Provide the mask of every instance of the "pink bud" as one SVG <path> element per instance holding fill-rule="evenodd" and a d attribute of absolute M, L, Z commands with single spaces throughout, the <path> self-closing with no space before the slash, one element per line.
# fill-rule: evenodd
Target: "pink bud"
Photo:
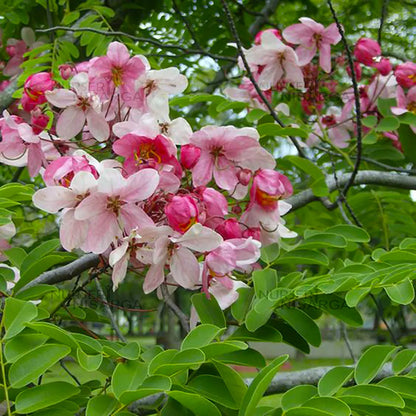
<path fill-rule="evenodd" d="M 288 178 L 276 171 L 269 169 L 261 169 L 256 174 L 254 178 L 252 187 L 250 191 L 250 198 L 251 202 L 254 202 L 261 206 L 265 211 L 272 211 L 277 208 L 278 200 L 290 196 L 293 192 L 292 186 Z"/>
<path fill-rule="evenodd" d="M 165 212 L 169 224 L 174 230 L 178 231 L 183 234 L 193 225 L 199 221 L 198 216 L 198 208 L 196 203 L 194 199 L 189 195 L 180 196 L 176 195 L 172 199 L 165 207 Z"/>
<path fill-rule="evenodd" d="M 374 58 L 381 55 L 381 48 L 379 44 L 375 40 L 367 38 L 360 38 L 356 44 L 354 50 L 354 55 L 357 60 L 361 63 L 368 66 L 372 66 L 373 62 L 374 62 Z"/>
<path fill-rule="evenodd" d="M 50 118 L 47 114 L 42 114 L 41 110 L 37 107 L 31 112 L 31 123 L 33 131 L 36 135 L 40 133 L 45 129 L 49 122 Z"/>
<path fill-rule="evenodd" d="M 248 185 L 250 181 L 252 176 L 252 172 L 248 169 L 242 169 L 237 172 L 237 177 L 239 181 L 243 186 L 247 186 Z"/>
<path fill-rule="evenodd" d="M 200 157 L 201 152 L 200 148 L 192 144 L 186 144 L 188 145 L 183 145 L 181 148 L 180 156 L 182 165 L 185 169 L 192 169 L 198 161 Z"/>
<path fill-rule="evenodd" d="M 261 232 L 260 228 L 249 228 L 243 231 L 243 238 L 247 238 L 251 237 L 256 240 L 260 241 L 261 239 Z"/>
<path fill-rule="evenodd" d="M 68 64 L 63 64 L 59 66 L 59 69 L 61 77 L 65 80 L 69 79 L 70 77 L 74 75 L 74 70 L 72 66 Z"/>
<path fill-rule="evenodd" d="M 379 72 L 382 76 L 386 76 L 387 75 L 391 72 L 392 68 L 392 66 L 388 58 L 381 58 L 379 62 L 375 62 L 373 65 Z"/>
<path fill-rule="evenodd" d="M 409 88 L 416 85 L 416 63 L 410 62 L 406 62 L 397 66 L 394 72 L 394 74 L 399 85 L 405 88 Z"/>
<path fill-rule="evenodd" d="M 37 102 L 32 100 L 24 91 L 22 97 L 20 101 L 24 110 L 28 112 L 32 111 L 37 105 L 38 104 Z"/>
<path fill-rule="evenodd" d="M 6 48 L 6 53 L 11 57 L 13 57 L 16 53 L 16 46 L 14 45 L 7 45 Z"/>
<path fill-rule="evenodd" d="M 256 34 L 255 39 L 254 41 L 256 45 L 260 45 L 261 43 L 261 37 L 263 33 L 268 32 L 272 33 L 280 40 L 282 40 L 282 37 L 280 31 L 277 29 L 271 28 L 263 31 L 260 31 Z"/>
<path fill-rule="evenodd" d="M 239 223 L 236 218 L 231 218 L 226 220 L 216 227 L 215 231 L 219 233 L 225 240 L 235 238 L 241 238 L 242 236 L 242 231 Z"/>

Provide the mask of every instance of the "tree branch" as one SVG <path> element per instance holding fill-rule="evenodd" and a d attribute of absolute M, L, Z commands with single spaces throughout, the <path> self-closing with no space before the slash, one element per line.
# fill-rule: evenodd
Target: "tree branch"
<path fill-rule="evenodd" d="M 93 267 L 99 266 L 100 259 L 98 255 L 91 253 L 83 256 L 64 266 L 43 273 L 38 277 L 20 289 L 20 291 L 25 290 L 34 286 L 41 284 L 53 284 L 60 283 L 65 281 L 70 280 L 85 271 Z"/>
<path fill-rule="evenodd" d="M 377 185 L 412 190 L 416 189 L 416 177 L 385 172 L 377 171 L 359 171 L 355 178 L 354 177 L 353 185 Z M 321 199 L 313 194 L 312 190 L 308 189 L 290 197 L 286 201 L 292 205 L 292 211 L 301 208 L 309 203 Z M 351 174 L 344 173 L 342 174 L 338 174 L 338 180 L 339 186 L 342 186 L 349 182 L 351 178 Z M 336 183 L 333 177 L 331 177 L 326 180 L 330 193 L 337 189 Z"/>
<path fill-rule="evenodd" d="M 188 333 L 190 329 L 189 319 L 187 315 L 181 310 L 171 298 L 169 294 L 165 284 L 163 284 L 160 286 L 162 294 L 164 300 L 167 305 L 177 317 L 179 320 L 180 324 L 185 332 Z"/>

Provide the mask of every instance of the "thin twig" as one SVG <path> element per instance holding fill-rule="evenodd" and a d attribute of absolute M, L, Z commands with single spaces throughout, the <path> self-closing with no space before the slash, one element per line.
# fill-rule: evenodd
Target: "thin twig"
<path fill-rule="evenodd" d="M 382 33 L 384 24 L 387 14 L 388 4 L 389 0 L 383 0 L 382 8 L 381 12 L 380 23 L 378 31 L 378 42 L 381 47 L 382 44 Z"/>
<path fill-rule="evenodd" d="M 354 363 L 356 363 L 356 359 L 353 351 L 352 346 L 349 339 L 345 323 L 344 322 L 340 322 L 340 325 L 341 335 L 345 343 L 351 358 L 352 359 Z"/>
<path fill-rule="evenodd" d="M 110 320 L 111 324 L 111 325 L 117 336 L 121 341 L 126 342 L 127 342 L 126 338 L 124 336 L 121 332 L 121 331 L 116 322 L 113 314 L 108 304 L 107 305 L 107 300 L 105 294 L 99 281 L 97 277 L 95 280 L 97 289 L 99 296 L 103 302 L 104 308 L 107 315 Z"/>
<path fill-rule="evenodd" d="M 139 37 L 120 31 L 107 31 L 99 29 L 84 27 L 86 28 L 75 28 L 63 26 L 56 26 L 51 28 L 45 29 L 39 29 L 35 32 L 43 33 L 47 33 L 53 31 L 62 30 L 70 32 L 90 32 L 100 34 L 106 36 L 123 36 L 139 42 L 143 42 L 152 44 L 160 48 L 165 49 L 176 49 L 180 50 L 184 52 L 184 54 L 191 55 L 193 54 L 198 55 L 205 55 L 217 60 L 221 60 L 233 62 L 236 62 L 236 58 L 229 56 L 225 56 L 211 53 L 208 51 L 200 49 L 189 49 L 183 46 L 171 44 L 166 44 L 157 40 L 149 38 Z"/>
<path fill-rule="evenodd" d="M 181 325 L 181 326 L 186 333 L 188 333 L 190 329 L 189 319 L 186 315 L 176 304 L 171 298 L 168 292 L 167 288 L 163 283 L 160 287 L 161 289 L 162 295 L 166 304 L 178 318 Z"/>
<path fill-rule="evenodd" d="M 273 108 L 271 104 L 265 96 L 256 81 L 254 77 L 250 67 L 246 59 L 243 49 L 242 44 L 235 25 L 234 20 L 232 16 L 226 0 L 221 0 L 230 29 L 233 36 L 236 42 L 239 54 L 241 58 L 249 79 L 252 83 L 261 99 L 269 110 L 270 114 L 273 118 L 281 127 L 285 127 L 285 125 L 280 119 L 277 115 Z M 292 136 L 288 136 L 297 149 L 300 156 L 306 158 L 306 156 L 303 150 L 300 146 L 296 138 Z"/>
<path fill-rule="evenodd" d="M 79 387 L 81 384 L 80 382 L 75 375 L 71 373 L 71 372 L 66 366 L 63 361 L 64 360 L 61 360 L 59 361 L 60 365 L 64 370 L 76 383 Z"/>
<path fill-rule="evenodd" d="M 370 293 L 370 296 L 375 304 L 378 313 L 380 318 L 386 327 L 386 328 L 389 333 L 391 340 L 394 345 L 398 346 L 400 345 L 396 337 L 384 316 L 384 312 L 381 305 L 373 294 Z"/>
<path fill-rule="evenodd" d="M 344 198 L 348 191 L 353 184 L 360 167 L 362 152 L 362 132 L 361 117 L 360 96 L 352 57 L 351 52 L 346 39 L 343 28 L 338 19 L 335 11 L 332 4 L 331 0 L 327 0 L 327 3 L 331 11 L 331 13 L 336 24 L 342 40 L 347 57 L 350 70 L 353 87 L 355 103 L 356 122 L 357 134 L 357 157 L 355 165 L 352 173 L 349 180 L 343 189 Z"/>

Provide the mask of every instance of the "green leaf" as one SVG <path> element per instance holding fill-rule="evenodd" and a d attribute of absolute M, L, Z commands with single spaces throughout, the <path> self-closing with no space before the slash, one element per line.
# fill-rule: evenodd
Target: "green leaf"
<path fill-rule="evenodd" d="M 351 409 L 358 411 L 360 415 L 373 416 L 402 416 L 402 413 L 396 409 L 392 407 L 381 406 L 361 405 L 351 405 Z"/>
<path fill-rule="evenodd" d="M 35 331 L 48 336 L 51 338 L 76 350 L 79 346 L 77 342 L 71 333 L 53 324 L 46 322 L 37 322 L 35 323 L 30 323 L 25 326 L 27 326 Z"/>
<path fill-rule="evenodd" d="M 281 401 L 282 408 L 286 411 L 293 408 L 300 407 L 304 403 L 313 397 L 317 395 L 317 387 L 310 385 L 300 385 L 291 389 L 283 394 Z"/>
<path fill-rule="evenodd" d="M 399 135 L 399 139 L 403 149 L 404 154 L 408 160 L 416 164 L 416 135 L 408 125 L 403 124 L 398 128 Z"/>
<path fill-rule="evenodd" d="M 336 398 L 330 397 L 319 397 L 317 398 L 313 398 L 304 403 L 302 406 L 303 407 L 315 410 L 322 411 L 329 415 L 344 416 L 351 416 L 351 410 L 348 405 Z M 289 416 L 290 412 L 287 413 Z"/>
<path fill-rule="evenodd" d="M 244 350 L 248 348 L 248 346 L 245 342 L 238 341 L 228 340 L 230 341 L 215 342 L 201 348 L 201 351 L 203 351 L 207 359 L 220 355 L 227 354 L 236 351 Z"/>
<path fill-rule="evenodd" d="M 371 292 L 371 287 L 361 287 L 363 288 L 358 287 L 360 288 L 355 288 L 348 291 L 345 297 L 346 302 L 349 307 L 356 307 L 361 300 L 365 298 L 366 295 Z"/>
<path fill-rule="evenodd" d="M 285 160 L 286 158 L 291 163 L 299 168 L 310 176 L 312 180 L 311 184 L 311 188 L 314 194 L 315 195 L 321 197 L 329 195 L 329 189 L 327 185 L 325 180 L 325 176 L 318 166 L 309 160 L 298 156 L 286 156 Z"/>
<path fill-rule="evenodd" d="M 192 368 L 197 369 L 205 360 L 205 355 L 200 349 L 188 349 L 186 350 L 177 352 L 176 350 L 168 350 L 158 355 L 150 362 L 148 371 L 150 375 L 155 374 L 166 375 L 171 376 L 181 371 Z"/>
<path fill-rule="evenodd" d="M 304 249 L 295 249 L 285 253 L 278 258 L 276 262 L 278 264 L 298 264 L 296 265 L 305 264 L 317 264 L 326 266 L 329 264 L 329 260 L 327 256 L 320 252 L 314 250 Z"/>
<path fill-rule="evenodd" d="M 6 331 L 4 338 L 6 340 L 12 338 L 21 332 L 25 327 L 26 323 L 31 321 L 35 319 L 38 315 L 38 311 L 35 305 L 30 302 L 28 302 L 9 297 L 5 300 L 4 317 L 4 324 Z"/>
<path fill-rule="evenodd" d="M 269 113 L 261 109 L 253 109 L 249 111 L 246 117 L 246 120 L 250 123 L 252 123 L 259 120 L 266 115 Z"/>
<path fill-rule="evenodd" d="M 406 305 L 411 304 L 415 296 L 414 288 L 412 282 L 408 279 L 389 287 L 385 287 L 384 289 L 389 297 L 392 301 L 402 305 Z"/>
<path fill-rule="evenodd" d="M 25 354 L 39 346 L 44 344 L 47 341 L 48 337 L 41 334 L 32 334 L 34 333 L 27 334 L 23 333 L 16 336 L 6 342 L 4 350 L 4 354 L 6 359 L 9 364 L 15 361 L 21 356 Z"/>
<path fill-rule="evenodd" d="M 168 396 L 179 402 L 183 406 L 191 411 L 194 415 L 199 416 L 221 416 L 221 413 L 215 405 L 208 400 L 198 394 L 189 393 L 180 391 L 172 391 L 168 392 Z"/>
<path fill-rule="evenodd" d="M 86 412 L 86 416 L 109 416 L 116 409 L 117 403 L 116 399 L 112 397 L 105 395 L 101 395 L 92 398 L 88 402 Z"/>
<path fill-rule="evenodd" d="M 45 373 L 46 370 L 70 353 L 71 349 L 65 345 L 51 344 L 46 344 L 38 347 L 17 359 L 11 366 L 9 370 L 9 379 L 11 387 L 16 388 L 21 388 L 28 384 L 37 380 L 39 376 Z"/>
<path fill-rule="evenodd" d="M 353 374 L 354 370 L 353 368 L 345 367 L 335 367 L 330 370 L 319 380 L 318 387 L 318 391 L 320 396 L 331 396 L 337 392 L 346 382 L 350 380 Z"/>
<path fill-rule="evenodd" d="M 368 384 L 377 374 L 380 370 L 382 366 L 386 363 L 391 356 L 398 348 L 394 346 L 376 345 L 366 350 L 359 360 L 356 366 L 354 376 L 357 384 Z"/>
<path fill-rule="evenodd" d="M 415 399 L 416 384 L 416 380 L 412 377 L 400 376 L 392 376 L 379 381 L 378 385 L 388 388 L 400 394 L 403 398 L 408 399 Z"/>
<path fill-rule="evenodd" d="M 346 389 L 340 394 L 339 398 L 349 405 L 362 405 L 394 407 L 403 408 L 405 407 L 405 403 L 399 395 L 390 389 L 377 385 L 360 385 L 356 386 L 353 386 Z"/>
<path fill-rule="evenodd" d="M 216 360 L 226 364 L 240 365 L 259 368 L 263 368 L 266 364 L 264 357 L 257 351 L 248 347 L 247 349 L 224 354 L 215 356 Z"/>
<path fill-rule="evenodd" d="M 191 349 L 196 348 L 200 348 L 207 345 L 222 333 L 223 329 L 211 324 L 202 324 L 193 329 L 191 332 L 189 332 L 182 342 L 181 346 L 181 350 Z"/>
<path fill-rule="evenodd" d="M 220 328 L 226 328 L 226 323 L 223 311 L 221 309 L 218 304 L 217 300 L 211 295 L 209 300 L 204 293 L 200 293 L 192 296 L 191 300 L 197 312 L 202 324 L 211 324 L 216 326 Z"/>
<path fill-rule="evenodd" d="M 79 393 L 80 389 L 73 385 L 66 382 L 58 381 L 45 384 L 28 389 L 26 389 L 17 395 L 15 403 L 16 409 L 16 413 L 21 414 L 27 414 L 57 404 Z"/>
<path fill-rule="evenodd" d="M 230 367 L 218 361 L 212 360 L 218 372 L 225 384 L 227 388 L 235 403 L 236 403 L 239 407 L 247 390 L 247 386 L 241 376 L 237 371 Z"/>
<path fill-rule="evenodd" d="M 275 243 L 274 243 L 267 246 L 262 246 L 261 249 L 261 258 L 265 263 L 270 264 L 279 256 L 280 248 L 279 244 Z"/>
<path fill-rule="evenodd" d="M 120 400 L 120 396 L 126 391 L 130 391 L 137 390 L 142 383 L 145 379 L 147 375 L 147 364 L 134 361 L 128 361 L 126 362 L 117 364 L 117 366 L 113 374 L 111 383 L 114 395 Z"/>
<path fill-rule="evenodd" d="M 242 288 L 237 289 L 239 296 L 237 300 L 232 304 L 231 308 L 231 312 L 235 319 L 236 319 L 240 322 L 243 322 L 248 311 L 250 307 L 254 294 L 253 288 L 242 287 Z"/>
<path fill-rule="evenodd" d="M 402 372 L 412 363 L 413 363 L 416 358 L 416 350 L 404 349 L 406 350 L 399 351 L 392 361 L 392 367 L 395 374 L 398 374 Z"/>
<path fill-rule="evenodd" d="M 221 377 L 216 376 L 209 374 L 202 374 L 191 379 L 186 386 L 193 390 L 197 394 L 228 408 L 235 409 L 240 408 L 233 398 L 228 390 L 226 385 Z"/>
<path fill-rule="evenodd" d="M 282 342 L 282 336 L 280 332 L 274 327 L 269 325 L 266 325 L 252 332 L 248 330 L 243 326 L 240 326 L 227 340 L 239 340 L 247 342 L 249 341 L 260 342 Z"/>
<path fill-rule="evenodd" d="M 375 126 L 377 123 L 377 117 L 373 115 L 369 115 L 371 116 L 367 116 L 364 118 L 362 118 L 362 124 L 367 127 L 371 128 Z"/>
<path fill-rule="evenodd" d="M 312 345 L 318 348 L 321 343 L 321 336 L 319 328 L 315 322 L 304 312 L 300 309 L 292 308 L 281 308 L 277 310 L 276 309 L 276 313 L 301 335 L 304 339 Z"/>
<path fill-rule="evenodd" d="M 21 266 L 21 270 L 22 276 L 30 268 L 33 263 L 38 261 L 38 260 L 43 258 L 47 255 L 55 251 L 60 245 L 60 239 L 52 239 L 41 244 L 30 252 L 25 258 Z"/>
<path fill-rule="evenodd" d="M 19 292 L 16 296 L 16 298 L 24 300 L 30 300 L 39 299 L 43 297 L 43 295 L 47 294 L 48 293 L 57 291 L 58 289 L 54 286 L 46 284 L 42 284 L 35 286 Z"/>
<path fill-rule="evenodd" d="M 19 247 L 15 247 L 10 249 L 3 252 L 12 264 L 14 266 L 20 269 L 22 263 L 27 255 L 24 249 L 23 249 Z"/>
<path fill-rule="evenodd" d="M 329 228 L 325 231 L 328 232 L 333 233 L 341 235 L 348 241 L 365 243 L 370 241 L 370 237 L 368 233 L 363 229 L 353 225 L 341 224 Z"/>
<path fill-rule="evenodd" d="M 306 298 L 302 299 L 303 302 L 309 304 L 329 313 L 339 319 L 352 326 L 360 326 L 364 323 L 361 316 L 357 309 L 348 307 L 344 299 L 332 294 L 327 295 L 318 295 L 311 298 Z"/>
<path fill-rule="evenodd" d="M 305 236 L 305 240 L 301 242 L 301 247 L 313 248 L 334 247 L 339 248 L 343 248 L 347 246 L 347 242 L 345 238 L 341 235 L 333 233 L 319 232 L 307 237 Z"/>
<path fill-rule="evenodd" d="M 169 377 L 158 375 L 154 376 L 151 376 L 145 379 L 144 381 L 137 390 L 131 391 L 128 390 L 121 393 L 120 398 L 120 402 L 124 404 L 128 404 L 135 401 L 139 400 L 145 397 L 159 393 L 163 393 L 169 391 L 171 388 L 172 383 Z"/>
<path fill-rule="evenodd" d="M 267 297 L 270 292 L 278 286 L 278 278 L 276 270 L 268 268 L 270 269 L 257 270 L 252 273 L 252 277 L 254 285 L 256 295 L 258 298 Z"/>
<path fill-rule="evenodd" d="M 282 355 L 284 356 L 278 357 L 271 362 L 263 369 L 260 372 L 253 380 L 247 390 L 243 398 L 240 410 L 237 416 L 248 416 L 252 415 L 261 398 L 269 386 L 271 381 L 278 370 L 283 363 L 286 362 L 289 357 L 288 355 Z"/>
<path fill-rule="evenodd" d="M 390 98 L 384 99 L 386 98 L 378 98 L 377 102 L 377 106 L 380 113 L 385 117 L 391 116 L 392 115 L 391 108 L 392 107 L 396 106 L 396 99 L 394 98 Z"/>
<path fill-rule="evenodd" d="M 99 354 L 93 355 L 89 355 L 84 352 L 81 348 L 77 348 L 77 358 L 80 365 L 84 370 L 91 372 L 91 371 L 95 371 L 101 366 L 103 359 L 103 355 Z"/>
<path fill-rule="evenodd" d="M 400 126 L 400 122 L 399 119 L 393 116 L 388 116 L 384 118 L 383 118 L 377 126 L 375 130 L 379 132 L 386 132 L 395 130 Z"/>

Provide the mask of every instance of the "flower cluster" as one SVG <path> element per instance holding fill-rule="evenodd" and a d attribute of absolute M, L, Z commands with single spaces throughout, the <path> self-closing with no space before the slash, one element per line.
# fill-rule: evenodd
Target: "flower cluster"
<path fill-rule="evenodd" d="M 294 94 L 293 88 L 297 89 L 301 99 L 301 104 L 312 130 L 305 144 L 309 146 L 314 146 L 323 141 L 337 148 L 345 148 L 349 146 L 351 137 L 356 136 L 357 127 L 354 120 L 355 98 L 353 88 L 345 88 L 334 79 L 328 80 L 327 74 L 331 74 L 340 69 L 345 69 L 348 74 L 352 76 L 348 60 L 343 56 L 339 56 L 334 59 L 336 65 L 332 65 L 331 46 L 340 43 L 341 36 L 335 23 L 325 27 L 311 19 L 305 17 L 300 19 L 300 23 L 285 28 L 281 33 L 275 29 L 268 29 L 258 33 L 253 46 L 244 52 L 248 64 L 255 80 L 267 100 L 272 103 L 273 91 L 280 92 L 286 89 L 289 93 Z M 391 109 L 394 116 L 410 112 L 416 113 L 416 63 L 408 62 L 398 65 L 394 68 L 389 59 L 383 56 L 381 48 L 377 41 L 362 37 L 356 43 L 353 52 L 355 78 L 359 84 L 361 116 L 375 115 L 379 119 L 383 118 L 377 109 L 377 99 L 382 98 L 396 98 L 398 104 Z M 249 103 L 249 108 L 267 109 L 250 80 L 244 77 L 238 88 L 228 87 L 223 91 L 231 99 Z M 401 146 L 396 131 L 383 131 L 382 135 L 391 140 L 393 145 L 401 151 Z M 239 66 L 244 69 L 243 60 L 239 59 Z M 362 82 L 364 68 L 368 75 Z M 344 106 L 339 106 L 340 95 Z M 314 59 L 319 52 L 319 56 L 315 63 Z M 364 133 L 369 131 L 364 127 Z"/>
<path fill-rule="evenodd" d="M 143 286 L 145 294 L 154 291 L 164 283 L 213 294 L 224 309 L 238 298 L 237 288 L 245 285 L 243 277 L 259 266 L 260 247 L 296 235 L 286 228 L 281 217 L 290 209 L 290 205 L 281 200 L 292 194 L 292 186 L 286 177 L 275 170 L 275 159 L 260 145 L 258 132 L 253 128 L 207 126 L 194 133 L 185 118 L 169 118 L 169 95 L 185 91 L 188 81 L 176 67 L 153 71 L 144 56 L 131 56 L 125 45 L 114 41 L 109 45 L 107 54 L 77 65 L 60 67 L 60 73 L 66 83 L 43 72 L 32 75 L 26 82 L 21 104 L 27 115 L 20 117 L 5 112 L 0 124 L 3 139 L 0 145 L 1 159 L 6 164 L 27 165 L 31 176 L 41 173 L 47 187 L 38 190 L 33 197 L 34 204 L 46 212 L 60 214 L 60 241 L 66 250 L 78 249 L 102 255 L 113 269 L 112 277 L 114 289 L 122 282 L 129 267 L 145 276 Z"/>

